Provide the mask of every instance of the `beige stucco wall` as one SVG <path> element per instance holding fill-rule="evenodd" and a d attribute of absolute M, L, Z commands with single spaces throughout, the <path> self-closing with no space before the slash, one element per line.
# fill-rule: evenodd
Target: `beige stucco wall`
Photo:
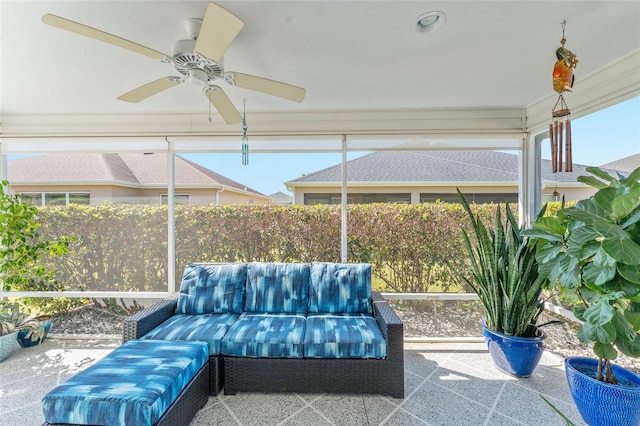
<path fill-rule="evenodd" d="M 90 193 L 90 205 L 98 205 L 105 202 L 133 204 L 160 204 L 163 195 L 167 194 L 167 188 L 139 188 L 111 185 L 10 185 L 9 189 L 10 193 L 33 192 L 77 192 Z M 218 199 L 220 205 L 244 204 L 261 205 L 270 203 L 270 199 L 250 193 L 242 193 L 225 190 L 220 192 Z M 176 195 L 189 194 L 189 205 L 207 205 L 216 203 L 216 194 L 219 188 L 175 188 Z"/>
<path fill-rule="evenodd" d="M 455 194 L 458 187 L 462 193 L 517 193 L 518 189 L 517 185 L 476 186 L 470 185 L 455 185 L 426 186 L 394 186 L 390 185 L 380 186 L 367 186 L 349 185 L 347 191 L 349 193 L 411 193 L 411 204 L 419 203 L 421 193 L 432 193 Z M 559 201 L 564 194 L 566 201 L 573 201 L 587 198 L 595 193 L 595 189 L 587 186 L 579 187 L 554 187 L 544 186 L 542 190 L 543 200 L 546 195 L 551 198 L 555 189 L 559 192 Z M 312 187 L 297 186 L 294 191 L 294 204 L 304 205 L 304 194 L 313 194 L 328 193 L 341 194 L 341 186 L 332 186 Z"/>
<path fill-rule="evenodd" d="M 222 191 L 219 195 L 219 205 L 261 205 L 270 204 L 270 200 L 266 197 L 261 197 L 256 195 L 249 192 L 245 193 L 241 193 L 228 191 Z"/>
<path fill-rule="evenodd" d="M 562 201 L 563 197 L 567 201 L 576 201 L 588 198 L 596 192 L 596 189 L 588 186 L 580 187 L 570 187 L 566 188 L 560 187 L 557 188 L 550 186 L 543 187 L 541 192 L 543 201 Z M 558 197 L 553 196 L 554 191 L 558 191 Z"/>

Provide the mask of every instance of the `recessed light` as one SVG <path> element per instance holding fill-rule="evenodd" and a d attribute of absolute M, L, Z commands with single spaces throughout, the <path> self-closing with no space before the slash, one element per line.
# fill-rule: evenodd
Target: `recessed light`
<path fill-rule="evenodd" d="M 446 13 L 439 11 L 431 11 L 423 14 L 418 17 L 416 23 L 416 30 L 420 32 L 428 32 L 433 31 L 441 27 L 446 21 Z"/>

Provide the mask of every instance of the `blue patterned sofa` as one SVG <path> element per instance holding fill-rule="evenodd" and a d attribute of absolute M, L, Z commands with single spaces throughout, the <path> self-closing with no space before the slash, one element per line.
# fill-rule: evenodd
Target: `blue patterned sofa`
<path fill-rule="evenodd" d="M 283 392 L 327 392 L 383 394 L 401 398 L 404 394 L 403 325 L 392 309 L 377 292 L 371 292 L 371 264 L 307 263 L 254 263 L 194 264 L 186 266 L 179 293 L 124 320 L 123 341 L 135 339 L 155 341 L 203 341 L 209 343 L 210 393 L 215 395 L 224 387 L 225 394 L 234 394 L 240 391 Z"/>

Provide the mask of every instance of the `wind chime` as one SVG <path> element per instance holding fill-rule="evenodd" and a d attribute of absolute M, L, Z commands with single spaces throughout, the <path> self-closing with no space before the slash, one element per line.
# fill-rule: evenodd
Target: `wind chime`
<path fill-rule="evenodd" d="M 242 101 L 244 105 L 243 108 L 243 112 L 242 127 L 243 131 L 242 146 L 242 165 L 246 167 L 249 163 L 249 150 L 247 132 L 248 128 L 246 120 L 246 99 Z"/>
<path fill-rule="evenodd" d="M 572 172 L 571 121 L 571 113 L 563 97 L 563 92 L 571 90 L 574 80 L 573 70 L 576 66 L 578 62 L 576 55 L 564 47 L 566 42 L 565 35 L 566 20 L 562 22 L 562 33 L 561 46 L 556 51 L 557 62 L 555 63 L 552 74 L 554 90 L 559 93 L 558 99 L 552 111 L 552 121 L 549 126 L 551 146 L 552 165 L 553 173 L 559 172 L 563 172 L 563 138 L 565 145 L 564 154 L 566 162 L 565 172 Z"/>

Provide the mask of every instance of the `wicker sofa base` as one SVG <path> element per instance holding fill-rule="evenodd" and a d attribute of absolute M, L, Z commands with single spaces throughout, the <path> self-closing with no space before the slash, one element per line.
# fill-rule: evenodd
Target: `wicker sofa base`
<path fill-rule="evenodd" d="M 209 392 L 210 363 L 205 363 L 192 380 L 187 385 L 161 417 L 155 425 L 158 426 L 183 426 L 189 424 L 199 409 L 205 406 L 208 400 Z M 43 426 L 53 426 L 61 424 L 55 424 L 44 423 Z"/>
<path fill-rule="evenodd" d="M 385 359 L 291 359 L 224 357 L 224 394 L 234 394 L 241 392 L 287 392 L 310 393 L 349 393 L 387 395 L 401 399 L 404 395 L 404 382 L 402 362 L 397 368 L 390 367 L 391 360 Z"/>

